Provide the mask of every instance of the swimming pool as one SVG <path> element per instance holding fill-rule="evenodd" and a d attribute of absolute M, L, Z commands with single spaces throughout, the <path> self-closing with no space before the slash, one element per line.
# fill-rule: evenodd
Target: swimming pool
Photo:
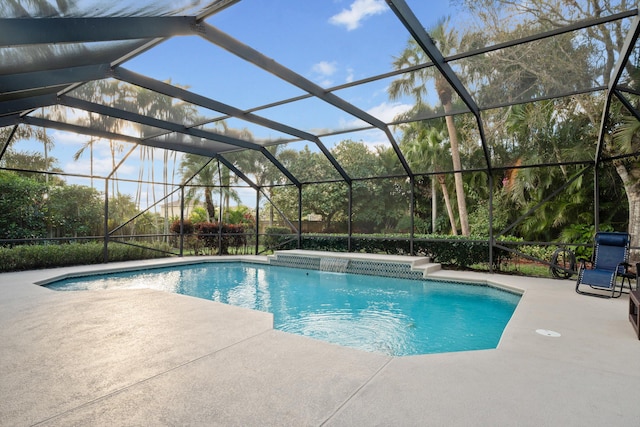
<path fill-rule="evenodd" d="M 366 275 L 338 273 L 238 262 L 220 263 L 203 263 L 72 278 L 51 283 L 46 286 L 59 291 L 140 288 L 148 288 L 182 294 L 273 313 L 275 329 L 358 349 L 398 356 L 495 348 L 521 296 L 488 286 L 423 280 L 397 279 Z"/>

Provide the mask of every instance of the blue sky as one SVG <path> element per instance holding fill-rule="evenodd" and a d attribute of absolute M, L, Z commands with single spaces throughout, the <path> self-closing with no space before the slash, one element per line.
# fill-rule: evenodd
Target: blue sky
<path fill-rule="evenodd" d="M 208 19 L 207 23 L 219 29 L 319 85 L 328 88 L 392 70 L 393 57 L 405 48 L 409 35 L 384 0 L 243 0 Z M 301 90 L 219 48 L 198 36 L 183 36 L 173 38 L 123 64 L 125 68 L 160 80 L 188 86 L 190 90 L 242 109 L 247 109 L 303 94 Z M 351 116 L 323 102 L 311 99 L 299 105 L 287 105 L 257 112 L 257 114 L 314 133 L 354 126 L 359 122 Z M 411 106 L 411 99 L 390 101 L 385 88 L 392 81 L 389 79 L 334 93 L 383 121 L 388 121 Z M 50 131 L 56 144 L 50 154 L 58 158 L 60 168 L 69 172 L 89 173 L 89 157 L 86 153 L 78 162 L 70 158 L 87 140 L 86 136 Z M 455 11 L 449 9 L 448 1 L 408 0 L 409 5 L 427 29 L 446 15 L 455 15 Z M 330 147 L 347 137 L 373 145 L 390 145 L 382 132 L 374 131 L 323 138 L 323 143 Z M 108 144 L 104 142 L 95 146 L 94 159 L 94 174 L 109 175 L 112 162 Z M 247 127 L 257 140 L 281 137 L 276 132 L 238 121 L 229 121 L 231 127 Z M 140 156 L 136 154 L 124 163 L 118 173 L 121 178 L 138 179 Z M 200 111 L 209 117 L 217 117 L 217 112 Z M 130 192 L 132 185 L 123 184 L 120 190 Z"/>
<path fill-rule="evenodd" d="M 324 87 L 331 87 L 392 70 L 393 57 L 403 50 L 409 37 L 407 32 L 383 0 L 308 0 L 244 0 L 209 18 L 207 22 L 308 79 Z M 174 38 L 128 62 L 125 67 L 161 80 L 171 79 L 174 83 L 189 85 L 191 90 L 241 108 L 250 108 L 302 94 L 301 90 L 290 85 L 198 37 L 191 36 Z M 308 107 L 308 114 L 298 110 L 294 113 L 286 107 L 257 113 L 276 120 L 286 122 L 306 130 L 321 128 L 338 128 L 352 121 L 351 117 L 322 103 Z M 390 119 L 407 107 L 410 100 L 390 102 L 386 93 L 387 80 L 361 89 L 352 89 L 338 95 L 384 120 Z M 448 13 L 447 1 L 413 1 L 411 5 L 427 27 L 435 24 L 437 20 Z"/>

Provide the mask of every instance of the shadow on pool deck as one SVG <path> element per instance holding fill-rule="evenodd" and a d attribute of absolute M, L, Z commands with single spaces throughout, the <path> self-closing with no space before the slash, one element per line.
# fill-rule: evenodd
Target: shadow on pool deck
<path fill-rule="evenodd" d="M 271 315 L 190 297 L 147 290 L 57 292 L 32 284 L 50 277 L 88 269 L 81 267 L 0 274 L 0 426 L 44 425 L 201 425 L 284 426 L 403 425 L 636 426 L 640 415 L 637 397 L 640 374 L 632 367 L 640 354 L 640 344 L 628 320 L 628 296 L 612 300 L 576 295 L 573 281 L 566 281 L 447 271 L 434 272 L 433 278 L 490 281 L 526 291 L 497 349 L 396 358 L 345 348 L 273 330 Z M 561 337 L 537 335 L 536 328 L 558 331 Z M 110 268 L 141 263 L 108 264 Z M 143 265 L 155 265 L 168 262 L 157 260 Z"/>

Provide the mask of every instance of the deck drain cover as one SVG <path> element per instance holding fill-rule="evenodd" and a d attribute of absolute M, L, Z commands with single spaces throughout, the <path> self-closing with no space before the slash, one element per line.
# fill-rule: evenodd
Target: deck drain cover
<path fill-rule="evenodd" d="M 537 329 L 536 332 L 541 335 L 551 337 L 559 337 L 562 335 L 559 333 L 554 331 L 543 329 Z"/>

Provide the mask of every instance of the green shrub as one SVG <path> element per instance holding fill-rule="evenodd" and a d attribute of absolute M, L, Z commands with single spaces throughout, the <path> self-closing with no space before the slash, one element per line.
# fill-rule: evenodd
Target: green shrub
<path fill-rule="evenodd" d="M 305 234 L 302 238 L 302 248 L 306 250 L 328 251 L 333 252 L 348 252 L 348 237 L 344 235 L 309 235 Z"/>
<path fill-rule="evenodd" d="M 571 247 L 578 259 L 591 259 L 593 254 L 593 245 L 594 237 L 596 233 L 594 225 L 576 224 L 565 227 L 561 233 L 560 240 L 567 243 L 574 243 L 578 246 Z M 604 224 L 599 227 L 599 231 L 608 232 L 615 231 L 612 226 Z"/>
<path fill-rule="evenodd" d="M 196 227 L 192 221 L 187 219 L 182 224 L 182 230 L 184 234 L 184 238 L 183 242 L 187 250 L 192 250 L 194 255 L 199 255 L 201 246 L 201 242 L 197 237 L 195 233 L 196 231 Z M 181 222 L 179 219 L 175 219 L 170 226 L 170 231 L 176 235 L 171 237 L 172 244 L 175 248 L 179 246 L 178 238 L 181 230 Z"/>
<path fill-rule="evenodd" d="M 422 235 L 414 238 L 414 254 L 431 257 L 434 261 L 444 265 L 467 268 L 475 264 L 488 264 L 489 258 L 489 245 L 486 240 L 470 238 L 461 236 L 439 235 Z M 365 234 L 367 235 L 353 235 L 351 242 L 351 252 L 380 253 L 399 255 L 407 255 L 411 253 L 410 241 L 407 235 L 403 234 L 391 235 Z M 305 234 L 302 239 L 302 248 L 306 250 L 315 250 L 341 252 L 348 252 L 348 238 L 344 235 L 321 235 Z M 493 253 L 493 263 L 496 268 L 506 260 L 510 258 L 509 252 L 495 247 Z"/>
<path fill-rule="evenodd" d="M 288 227 L 267 227 L 265 230 L 265 234 L 263 244 L 268 250 L 280 250 L 295 249 L 297 246 L 296 236 Z"/>
<path fill-rule="evenodd" d="M 528 245 L 524 245 L 516 248 L 525 255 L 542 260 L 550 261 L 557 246 L 550 246 Z"/>
<path fill-rule="evenodd" d="M 246 245 L 247 241 L 245 234 L 245 224 L 239 224 L 213 223 L 205 222 L 197 225 L 196 228 L 198 239 L 204 242 L 204 246 L 210 249 L 210 253 L 214 253 L 214 249 L 218 250 L 219 254 L 229 254 L 229 247 L 233 247 L 237 249 Z"/>
<path fill-rule="evenodd" d="M 209 253 L 212 254 L 214 253 L 214 249 L 218 250 L 220 238 L 219 231 L 219 227 L 218 223 L 204 222 L 197 225 L 196 228 L 197 238 L 203 243 L 204 247 L 209 249 Z M 224 238 L 220 245 L 220 253 L 224 254 L 228 254 L 227 246 Z M 224 230 L 224 224 L 223 227 Z"/>
<path fill-rule="evenodd" d="M 414 246 L 415 252 L 431 257 L 433 261 L 446 265 L 462 268 L 467 268 L 474 264 L 484 263 L 488 263 L 489 259 L 489 243 L 485 240 L 476 240 L 467 237 L 459 236 L 430 235 L 428 239 L 416 239 Z M 499 255 L 495 249 L 494 252 L 494 264 Z"/>
<path fill-rule="evenodd" d="M 44 237 L 46 233 L 46 213 L 45 204 L 46 184 L 18 175 L 12 172 L 0 171 L 0 239 L 24 239 Z"/>
<path fill-rule="evenodd" d="M 183 234 L 188 235 L 195 233 L 195 227 L 193 223 L 188 219 L 183 221 L 182 226 Z M 178 219 L 172 222 L 170 226 L 170 231 L 175 234 L 180 234 L 181 226 L 181 221 Z"/>
<path fill-rule="evenodd" d="M 246 229 L 249 225 L 244 223 L 232 224 L 213 222 L 202 222 L 195 224 L 188 220 L 184 220 L 183 229 L 185 239 L 184 243 L 193 250 L 196 255 L 200 255 L 200 248 L 208 248 L 210 255 L 219 250 L 219 254 L 229 254 L 229 247 L 235 248 L 236 252 L 241 248 L 245 248 L 249 242 L 246 233 Z M 175 220 L 170 227 L 170 231 L 176 235 L 180 235 L 180 220 Z M 177 239 L 173 237 L 174 243 L 177 247 Z"/>
<path fill-rule="evenodd" d="M 143 246 L 134 246 L 125 244 L 111 243 L 108 248 L 108 258 L 109 262 L 125 261 L 145 259 L 161 258 L 170 256 L 171 247 L 167 244 L 163 243 L 147 244 Z M 104 245 L 100 244 L 101 248 Z M 101 257 L 100 262 L 103 261 Z"/>
<path fill-rule="evenodd" d="M 103 262 L 103 243 L 84 243 L 29 245 L 21 245 L 10 248 L 6 247 L 0 247 L 0 272 L 19 271 L 34 269 L 50 268 L 67 266 L 97 264 Z M 169 255 L 158 250 L 167 251 L 171 249 L 165 244 L 148 245 L 148 247 L 157 250 L 151 250 L 135 246 L 114 243 L 110 243 L 108 247 L 109 262 L 165 257 Z"/>

